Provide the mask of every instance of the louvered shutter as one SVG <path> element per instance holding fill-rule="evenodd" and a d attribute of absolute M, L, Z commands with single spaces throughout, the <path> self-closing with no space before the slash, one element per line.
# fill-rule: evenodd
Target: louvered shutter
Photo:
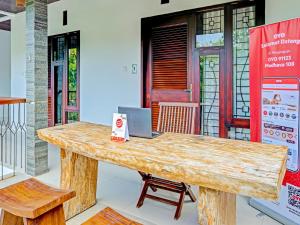
<path fill-rule="evenodd" d="M 188 28 L 187 24 L 176 25 L 170 26 L 153 28 L 152 31 L 151 42 L 152 40 L 152 93 L 157 92 L 162 94 L 157 94 L 157 96 L 167 95 L 165 91 L 184 91 L 187 87 L 187 78 L 188 70 L 187 72 L 188 52 Z M 158 102 L 163 100 L 161 99 L 156 99 L 152 98 L 151 104 L 152 110 L 152 117 L 153 129 L 156 130 L 159 112 Z M 179 100 L 173 97 L 173 101 L 179 101 Z M 165 99 L 165 96 L 162 97 Z"/>
<path fill-rule="evenodd" d="M 187 89 L 187 24 L 169 27 L 161 28 L 157 28 L 153 29 L 152 34 L 152 49 L 153 69 L 152 73 L 153 78 L 153 82 L 152 89 Z"/>

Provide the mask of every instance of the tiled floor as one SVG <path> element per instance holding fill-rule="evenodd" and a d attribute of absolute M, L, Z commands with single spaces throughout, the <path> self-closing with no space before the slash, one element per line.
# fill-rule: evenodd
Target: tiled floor
<path fill-rule="evenodd" d="M 144 206 L 138 210 L 135 206 L 142 186 L 141 179 L 137 172 L 124 168 L 105 163 L 99 163 L 99 169 L 98 186 L 97 199 L 98 203 L 93 207 L 79 215 L 68 221 L 66 225 L 78 225 L 91 217 L 105 207 L 109 206 L 126 216 L 136 220 L 146 225 L 197 225 L 197 204 L 189 202 L 185 202 L 183 209 L 181 218 L 176 222 L 173 218 L 175 211 L 174 207 L 159 203 L 149 200 L 145 200 Z M 279 223 L 249 206 L 247 198 L 239 196 L 237 200 L 237 225 L 279 225 Z M 37 178 L 43 182 L 58 187 L 59 185 L 59 175 L 60 171 L 59 158 L 59 151 L 50 145 L 49 152 L 49 165 L 50 169 L 48 173 L 38 177 Z M 15 177 L 4 181 L 0 181 L 0 188 L 1 188 L 29 177 L 23 174 L 19 174 Z M 194 189 L 195 193 L 197 193 L 196 188 L 195 186 Z M 164 195 L 165 193 L 160 193 Z"/>

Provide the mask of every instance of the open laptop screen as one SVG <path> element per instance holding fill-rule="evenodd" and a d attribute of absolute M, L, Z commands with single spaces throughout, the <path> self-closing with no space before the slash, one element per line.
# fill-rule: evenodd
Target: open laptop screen
<path fill-rule="evenodd" d="M 118 107 L 118 113 L 125 114 L 127 115 L 129 134 L 131 136 L 143 137 L 150 138 L 152 137 L 152 124 L 151 109 L 145 108 L 125 107 Z"/>

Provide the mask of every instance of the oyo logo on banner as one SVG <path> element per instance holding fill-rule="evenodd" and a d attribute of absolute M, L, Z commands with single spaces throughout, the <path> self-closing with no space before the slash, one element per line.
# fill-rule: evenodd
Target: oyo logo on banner
<path fill-rule="evenodd" d="M 114 113 L 113 116 L 112 132 L 111 139 L 112 141 L 121 142 L 126 142 L 126 140 L 129 140 L 128 126 L 127 121 L 127 116 L 126 114 L 122 114 Z"/>

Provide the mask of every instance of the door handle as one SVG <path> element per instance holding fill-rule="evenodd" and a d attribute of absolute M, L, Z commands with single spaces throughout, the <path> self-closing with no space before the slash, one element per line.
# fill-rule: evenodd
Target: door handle
<path fill-rule="evenodd" d="M 193 86 L 194 85 L 190 84 L 188 89 L 186 89 L 183 91 L 189 93 L 189 99 L 191 103 L 193 100 Z"/>

